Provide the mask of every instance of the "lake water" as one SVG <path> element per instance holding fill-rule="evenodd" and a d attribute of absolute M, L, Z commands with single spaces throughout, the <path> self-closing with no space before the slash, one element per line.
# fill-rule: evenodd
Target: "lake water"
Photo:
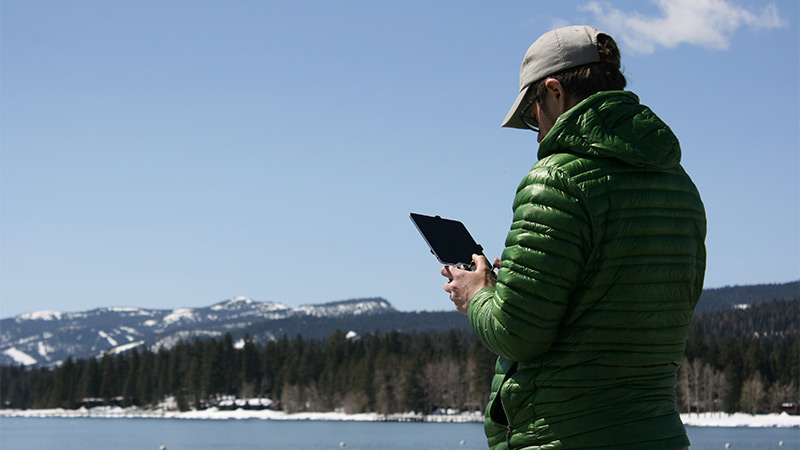
<path fill-rule="evenodd" d="M 370 422 L 294 421 L 150 419 L 48 418 L 0 418 L 0 450 L 83 450 L 134 449 L 157 450 L 162 446 L 168 450 L 194 449 L 198 450 L 245 449 L 336 449 L 355 450 L 444 449 L 465 450 L 486 448 L 481 424 Z M 692 444 L 691 450 L 725 450 L 728 443 L 728 450 L 800 450 L 800 428 L 701 428 L 689 427 L 688 431 Z"/>

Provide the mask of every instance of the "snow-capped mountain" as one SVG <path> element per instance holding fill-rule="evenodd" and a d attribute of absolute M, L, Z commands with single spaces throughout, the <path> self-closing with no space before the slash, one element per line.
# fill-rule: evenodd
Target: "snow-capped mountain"
<path fill-rule="evenodd" d="M 144 347 L 156 350 L 161 347 L 169 348 L 181 340 L 189 340 L 200 337 L 220 337 L 229 332 L 240 337 L 246 332 L 265 340 L 277 338 L 283 327 L 273 325 L 310 318 L 351 318 L 396 311 L 385 299 L 377 298 L 351 300 L 292 308 L 276 302 L 261 302 L 242 297 L 237 297 L 208 307 L 165 310 L 121 307 L 112 307 L 74 313 L 43 311 L 0 320 L 0 365 L 55 365 L 70 356 L 77 359 L 127 351 L 133 348 Z"/>

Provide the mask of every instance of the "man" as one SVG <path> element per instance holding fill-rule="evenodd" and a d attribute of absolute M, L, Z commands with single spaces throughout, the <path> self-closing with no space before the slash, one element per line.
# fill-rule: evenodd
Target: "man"
<path fill-rule="evenodd" d="M 458 310 L 467 315 L 481 342 L 499 356 L 485 420 L 485 431 L 492 449 L 585 449 L 592 448 L 677 450 L 690 445 L 675 405 L 675 384 L 693 312 L 701 293 L 705 268 L 705 213 L 698 191 L 680 164 L 680 144 L 670 129 L 631 92 L 622 91 L 627 82 L 620 71 L 620 53 L 611 37 L 589 26 L 574 26 L 546 32 L 528 49 L 520 69 L 520 92 L 502 126 L 537 131 L 540 158 L 520 184 L 513 203 L 513 219 L 495 281 L 489 262 L 475 254 L 476 271 L 444 267 L 445 288 Z"/>

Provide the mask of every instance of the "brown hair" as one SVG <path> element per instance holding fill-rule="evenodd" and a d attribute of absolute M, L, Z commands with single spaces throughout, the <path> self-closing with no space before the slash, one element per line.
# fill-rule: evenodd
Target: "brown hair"
<path fill-rule="evenodd" d="M 600 33 L 597 37 L 600 61 L 568 69 L 549 76 L 533 84 L 532 89 L 543 101 L 546 97 L 546 89 L 543 81 L 549 78 L 554 78 L 560 82 L 568 96 L 573 97 L 576 101 L 580 101 L 600 91 L 621 90 L 625 88 L 627 82 L 620 69 L 620 52 L 615 41 L 610 36 Z"/>

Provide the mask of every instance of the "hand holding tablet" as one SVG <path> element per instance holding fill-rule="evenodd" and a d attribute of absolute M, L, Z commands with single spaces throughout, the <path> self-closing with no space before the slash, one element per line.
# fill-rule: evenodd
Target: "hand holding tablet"
<path fill-rule="evenodd" d="M 448 219 L 444 219 L 439 216 L 429 216 L 411 213 L 410 217 L 428 245 L 431 251 L 440 263 L 464 270 L 475 270 L 475 265 L 471 258 L 473 254 L 483 255 L 483 249 L 473 238 L 461 222 Z"/>

